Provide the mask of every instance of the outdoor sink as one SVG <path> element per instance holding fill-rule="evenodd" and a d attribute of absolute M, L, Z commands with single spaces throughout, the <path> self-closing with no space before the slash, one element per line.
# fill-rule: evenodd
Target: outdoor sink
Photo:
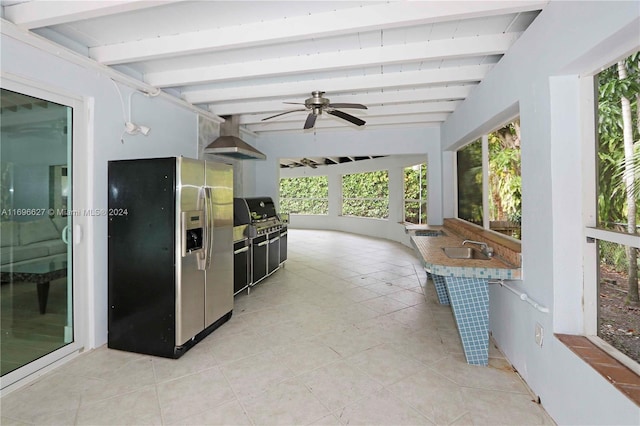
<path fill-rule="evenodd" d="M 485 260 L 489 260 L 491 258 L 475 248 L 471 247 L 444 247 L 443 250 L 446 255 L 450 258 L 457 259 L 464 259 Z"/>
<path fill-rule="evenodd" d="M 419 236 L 426 236 L 433 237 L 442 236 L 446 236 L 446 235 L 443 231 L 439 230 L 416 230 L 415 232 L 414 230 L 414 235 Z"/>

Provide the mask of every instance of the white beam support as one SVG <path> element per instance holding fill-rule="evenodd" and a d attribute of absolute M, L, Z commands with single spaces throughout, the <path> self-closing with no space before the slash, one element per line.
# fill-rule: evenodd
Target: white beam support
<path fill-rule="evenodd" d="M 430 61 L 456 58 L 502 54 L 516 41 L 520 33 L 502 34 L 468 37 L 421 42 L 325 53 L 313 55 L 276 58 L 213 66 L 146 73 L 145 81 L 157 87 L 169 87 L 208 83 L 219 81 L 239 80 L 247 78 L 257 78 L 308 72 L 317 72 L 321 70 L 334 70 L 408 62 Z"/>
<path fill-rule="evenodd" d="M 31 1 L 12 5 L 4 7 L 4 18 L 25 29 L 32 29 L 68 23 L 72 22 L 139 10 L 174 3 L 179 0 L 152 1 L 148 0 L 130 0 L 124 1 L 112 0 L 104 1 L 67 1 L 63 2 L 53 1 Z"/>
<path fill-rule="evenodd" d="M 191 104 L 181 99 L 142 82 L 111 68 L 98 63 L 69 49 L 56 44 L 34 33 L 19 27 L 8 21 L 0 18 L 0 33 L 14 39 L 27 44 L 35 48 L 45 52 L 50 52 L 55 51 L 57 56 L 69 62 L 85 68 L 92 69 L 115 81 L 126 85 L 136 90 L 149 94 L 156 94 L 162 98 L 176 105 L 202 115 L 217 123 L 221 123 L 225 121 L 206 110 Z"/>
<path fill-rule="evenodd" d="M 384 117 L 370 117 L 366 118 L 366 125 L 377 125 L 400 124 L 409 124 L 416 123 L 414 124 L 431 123 L 441 123 L 445 121 L 449 115 L 445 113 L 428 113 L 426 114 L 410 114 L 402 116 Z"/>
<path fill-rule="evenodd" d="M 90 56 L 100 62 L 109 65 L 120 64 L 169 57 L 177 55 L 185 55 L 287 42 L 311 38 L 327 37 L 350 33 L 384 29 L 413 25 L 422 25 L 437 22 L 476 18 L 501 14 L 516 13 L 542 9 L 548 1 L 499 1 L 493 2 L 462 1 L 458 2 L 396 2 L 382 5 L 378 4 L 276 20 L 221 28 L 96 47 L 90 49 Z"/>
<path fill-rule="evenodd" d="M 367 75 L 359 77 L 333 78 L 287 83 L 241 86 L 230 88 L 212 89 L 188 91 L 182 93 L 183 98 L 190 103 L 198 104 L 218 101 L 222 99 L 228 101 L 274 97 L 309 97 L 312 89 L 319 88 L 328 93 L 336 92 L 411 87 L 422 86 L 435 83 L 443 85 L 481 81 L 494 65 L 474 65 L 469 66 L 445 68 Z"/>
<path fill-rule="evenodd" d="M 333 96 L 330 98 L 332 102 L 337 103 L 347 102 L 352 103 L 361 103 L 370 107 L 382 104 L 392 104 L 408 102 L 415 102 L 461 100 L 466 98 L 475 85 L 437 87 L 411 90 L 393 91 L 389 91 L 374 93 L 367 93 L 345 96 Z M 209 107 L 210 111 L 219 116 L 223 115 L 242 114 L 255 114 L 290 110 L 302 108 L 304 106 L 290 105 L 286 105 L 279 101 L 261 101 L 259 102 L 233 103 L 215 104 Z"/>

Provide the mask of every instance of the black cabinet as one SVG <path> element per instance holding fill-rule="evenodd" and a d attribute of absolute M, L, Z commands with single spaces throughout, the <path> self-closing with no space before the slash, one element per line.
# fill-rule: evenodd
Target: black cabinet
<path fill-rule="evenodd" d="M 283 264 L 287 259 L 287 246 L 288 232 L 287 227 L 283 227 L 280 231 L 280 239 L 279 260 L 280 264 Z"/>
<path fill-rule="evenodd" d="M 267 274 L 267 269 L 268 263 L 267 254 L 269 241 L 267 235 L 260 235 L 253 239 L 251 244 L 252 258 L 252 276 L 251 285 L 254 285 L 264 278 Z"/>
<path fill-rule="evenodd" d="M 242 291 L 248 287 L 250 282 L 250 246 L 248 240 L 243 240 L 234 243 L 234 295 Z"/>
<path fill-rule="evenodd" d="M 278 268 L 280 264 L 280 232 L 276 231 L 268 234 L 268 269 L 267 273 L 270 274 Z"/>

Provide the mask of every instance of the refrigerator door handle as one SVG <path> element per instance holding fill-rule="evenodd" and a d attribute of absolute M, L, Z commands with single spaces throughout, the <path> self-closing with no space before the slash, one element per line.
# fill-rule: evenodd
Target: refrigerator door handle
<path fill-rule="evenodd" d="M 197 255 L 197 264 L 198 270 L 205 270 L 206 266 L 206 262 L 208 254 L 207 253 L 210 237 L 211 239 L 210 232 L 211 232 L 208 226 L 209 214 L 207 207 L 207 194 L 204 187 L 200 192 L 199 197 L 198 205 L 203 213 L 203 241 L 202 248 Z"/>
<path fill-rule="evenodd" d="M 207 234 L 209 237 L 207 243 L 206 260 L 205 269 L 209 269 L 212 261 L 213 253 L 213 236 L 214 224 L 213 203 L 213 199 L 210 187 L 205 187 L 205 197 L 207 224 Z"/>

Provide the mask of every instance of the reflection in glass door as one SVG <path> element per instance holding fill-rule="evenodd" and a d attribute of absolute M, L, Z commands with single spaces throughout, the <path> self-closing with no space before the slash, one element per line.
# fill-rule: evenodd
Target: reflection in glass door
<path fill-rule="evenodd" d="M 1 88 L 0 107 L 0 276 L 0 371 L 3 376 L 72 342 L 73 336 L 72 252 L 68 239 L 72 216 L 71 189 L 72 108 L 66 106 Z"/>

